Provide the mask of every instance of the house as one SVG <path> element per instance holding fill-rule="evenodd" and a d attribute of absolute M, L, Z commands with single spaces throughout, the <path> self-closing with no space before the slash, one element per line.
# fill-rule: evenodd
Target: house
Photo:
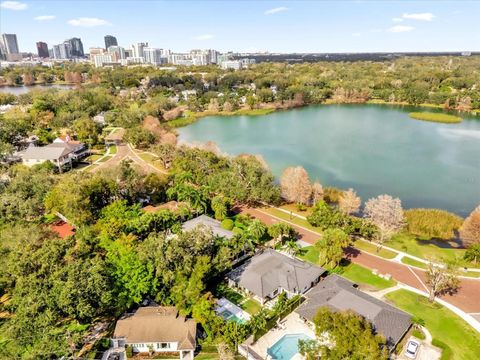
<path fill-rule="evenodd" d="M 239 267 L 231 271 L 227 276 L 229 285 L 241 288 L 246 291 L 263 304 L 270 299 L 274 298 L 280 293 L 285 292 L 289 298 L 297 294 L 303 294 L 318 282 L 320 278 L 326 271 L 322 268 L 282 254 L 272 249 L 267 249 L 248 260 Z"/>
<path fill-rule="evenodd" d="M 168 355 L 173 355 L 178 356 L 182 359 L 193 359 L 194 353 L 196 346 L 196 322 L 192 319 L 187 319 L 179 314 L 175 307 L 159 306 L 150 306 L 146 307 L 141 307 L 134 313 L 126 316 L 117 321 L 112 340 L 114 348 L 131 346 L 134 353 L 146 353 L 153 352 Z"/>
<path fill-rule="evenodd" d="M 106 113 L 102 112 L 93 117 L 93 121 L 98 124 L 103 125 L 105 125 L 106 121 L 105 118 L 105 114 Z"/>
<path fill-rule="evenodd" d="M 125 131 L 124 129 L 119 128 L 113 130 L 107 135 L 104 137 L 106 147 L 107 146 L 116 145 L 120 145 L 122 142 Z"/>
<path fill-rule="evenodd" d="M 50 161 L 60 169 L 60 170 L 67 165 L 71 166 L 73 162 L 77 162 L 88 155 L 89 151 L 83 143 L 76 141 L 71 141 L 68 136 L 64 138 L 60 137 L 54 140 L 54 142 L 46 146 L 41 147 L 33 146 L 29 146 L 21 155 L 23 164 L 30 166 L 40 164 L 46 161 Z"/>
<path fill-rule="evenodd" d="M 235 234 L 231 231 L 227 230 L 222 227 L 220 222 L 205 215 L 201 215 L 193 219 L 187 221 L 183 223 L 182 228 L 183 231 L 188 231 L 196 228 L 199 226 L 204 226 L 208 228 L 212 231 L 215 236 L 224 237 L 228 239 L 233 238 Z"/>
<path fill-rule="evenodd" d="M 388 349 L 393 350 L 397 344 L 409 329 L 411 325 L 411 316 L 407 313 L 392 306 L 357 289 L 355 284 L 344 278 L 334 274 L 328 276 L 322 281 L 310 290 L 306 295 L 307 300 L 295 310 L 300 317 L 308 321 L 312 321 L 320 307 L 326 306 L 333 311 L 340 311 L 351 310 L 363 317 L 371 323 L 376 332 L 386 337 Z"/>

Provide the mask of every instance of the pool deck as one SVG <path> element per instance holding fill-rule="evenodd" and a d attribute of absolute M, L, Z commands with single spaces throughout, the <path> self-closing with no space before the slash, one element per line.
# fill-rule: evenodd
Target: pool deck
<path fill-rule="evenodd" d="M 223 316 L 222 314 L 225 310 L 226 311 L 230 312 L 231 314 L 239 319 L 244 322 L 248 322 L 252 316 L 243 310 L 238 306 L 234 304 L 227 299 L 226 298 L 222 298 L 217 301 L 217 308 L 215 309 L 216 313 Z"/>
<path fill-rule="evenodd" d="M 303 321 L 298 315 L 297 313 L 293 312 L 281 321 L 281 328 L 278 326 L 272 329 L 255 343 L 244 343 L 244 348 L 250 349 L 264 359 L 272 359 L 268 354 L 267 350 L 271 347 L 285 335 L 298 334 L 304 334 L 314 339 L 315 337 L 314 329 Z M 297 360 L 304 359 L 303 355 L 297 354 L 292 357 L 292 360 Z"/>

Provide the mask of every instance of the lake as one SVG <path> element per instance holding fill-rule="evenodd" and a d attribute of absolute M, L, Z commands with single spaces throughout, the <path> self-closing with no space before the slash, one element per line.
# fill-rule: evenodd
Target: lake
<path fill-rule="evenodd" d="M 178 129 L 180 140 L 205 142 L 211 140 L 218 144 L 222 151 L 234 155 L 242 153 L 261 154 L 270 166 L 275 176 L 279 176 L 286 167 L 301 165 L 307 170 L 312 180 L 319 180 L 323 186 L 334 186 L 342 188 L 354 188 L 364 201 L 381 194 L 388 194 L 400 198 L 405 208 L 421 207 L 445 209 L 465 216 L 480 204 L 480 118 L 462 116 L 465 120 L 459 124 L 444 124 L 420 121 L 409 118 L 408 112 L 421 110 L 410 107 L 397 107 L 374 105 L 319 105 L 277 112 L 262 116 L 213 116 L 204 118 L 186 127 Z"/>
<path fill-rule="evenodd" d="M 44 85 L 22 86 L 0 86 L 0 93 L 11 93 L 15 95 L 18 95 L 23 94 L 35 89 L 35 90 L 39 89 L 40 90 L 56 88 L 57 89 L 70 89 L 74 88 L 74 85 L 64 84 L 53 84 L 51 85 Z"/>

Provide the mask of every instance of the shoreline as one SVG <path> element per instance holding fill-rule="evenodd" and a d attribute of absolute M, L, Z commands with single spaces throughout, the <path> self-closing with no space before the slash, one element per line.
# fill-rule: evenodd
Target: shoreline
<path fill-rule="evenodd" d="M 187 111 L 189 115 L 165 122 L 166 125 L 173 129 L 190 125 L 202 118 L 210 116 L 225 116 L 225 117 L 246 115 L 247 116 L 256 116 L 267 115 L 276 112 L 304 108 L 311 106 L 340 105 L 377 105 L 393 107 L 408 107 L 426 109 L 436 109 L 442 111 L 438 113 L 447 114 L 453 113 L 460 114 L 467 114 L 470 116 L 477 117 L 480 121 L 480 109 L 478 109 L 467 111 L 463 111 L 452 109 L 445 109 L 442 105 L 430 104 L 426 103 L 424 104 L 414 105 L 403 102 L 387 102 L 380 100 L 370 100 L 363 103 L 347 103 L 329 102 L 314 104 L 306 104 L 299 106 L 294 106 L 287 108 L 274 108 L 240 109 L 232 112 L 214 111 L 209 111 L 195 112 Z"/>

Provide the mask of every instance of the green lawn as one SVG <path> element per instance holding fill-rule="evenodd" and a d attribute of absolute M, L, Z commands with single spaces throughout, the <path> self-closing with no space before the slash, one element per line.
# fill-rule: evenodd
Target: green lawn
<path fill-rule="evenodd" d="M 354 243 L 354 247 L 369 253 L 388 259 L 392 259 L 397 255 L 395 252 L 382 248 L 378 249 L 378 246 L 374 243 L 367 242 L 367 241 L 358 240 Z"/>
<path fill-rule="evenodd" d="M 360 285 L 365 284 L 373 287 L 379 290 L 385 289 L 396 285 L 396 282 L 393 280 L 388 280 L 384 279 L 379 276 L 375 275 L 368 269 L 356 264 L 352 263 L 343 268 L 343 271 L 338 274 Z"/>
<path fill-rule="evenodd" d="M 312 264 L 317 264 L 318 259 L 319 255 L 319 251 L 313 246 L 302 247 L 302 251 L 298 256 L 299 258 L 307 262 L 314 263 Z"/>
<path fill-rule="evenodd" d="M 402 263 L 420 268 L 425 269 L 427 269 L 427 264 L 421 262 L 411 258 L 405 257 L 404 257 L 401 259 Z"/>
<path fill-rule="evenodd" d="M 458 360 L 478 360 L 480 352 L 480 335 L 464 321 L 452 312 L 444 307 L 437 303 L 430 304 L 427 298 L 403 289 L 387 294 L 386 298 L 403 310 L 424 321 L 424 325 L 432 334 L 433 338 L 438 340 L 449 346 L 452 351 L 452 355 L 451 359 Z"/>
<path fill-rule="evenodd" d="M 346 266 L 339 269 L 338 274 L 360 285 L 368 285 L 373 287 L 379 290 L 394 286 L 397 283 L 393 280 L 388 280 L 384 279 L 379 276 L 375 275 L 368 269 L 356 264 L 351 263 Z M 298 256 L 302 260 L 316 264 L 318 260 L 318 251 L 314 246 L 311 246 L 303 248 L 306 252 Z"/>
<path fill-rule="evenodd" d="M 91 162 L 94 162 L 102 157 L 103 155 L 98 154 L 94 154 L 92 155 L 91 155 L 84 160 Z"/>
<path fill-rule="evenodd" d="M 272 215 L 279 218 L 308 229 L 317 233 L 319 233 L 319 237 L 320 237 L 322 232 L 320 228 L 316 227 L 313 226 L 308 223 L 308 221 L 286 213 L 280 210 L 273 208 L 261 208 L 260 210 L 264 212 Z"/>
<path fill-rule="evenodd" d="M 218 354 L 219 353 L 201 352 L 199 354 L 195 356 L 195 360 L 221 360 Z M 243 356 L 237 355 L 235 356 L 235 360 L 244 360 Z"/>
<path fill-rule="evenodd" d="M 278 207 L 287 211 L 292 212 L 301 216 L 306 217 L 312 213 L 313 211 L 313 207 L 308 206 L 305 211 L 299 211 L 296 204 L 285 204 Z"/>
<path fill-rule="evenodd" d="M 241 308 L 247 312 L 252 315 L 254 315 L 260 311 L 262 307 L 261 306 L 259 302 L 253 299 L 248 299 L 240 305 Z"/>
<path fill-rule="evenodd" d="M 103 157 L 101 160 L 98 161 L 101 163 L 105 162 L 111 159 L 113 156 L 109 156 L 111 155 Z"/>
<path fill-rule="evenodd" d="M 439 247 L 426 241 L 419 240 L 413 235 L 405 233 L 394 235 L 391 240 L 387 241 L 385 245 L 390 247 L 424 259 L 430 259 L 438 261 L 447 260 L 462 259 L 465 253 L 465 249 L 443 248 Z"/>
<path fill-rule="evenodd" d="M 117 149 L 116 145 L 111 145 L 109 148 L 109 152 L 112 156 L 113 155 L 117 153 Z"/>

